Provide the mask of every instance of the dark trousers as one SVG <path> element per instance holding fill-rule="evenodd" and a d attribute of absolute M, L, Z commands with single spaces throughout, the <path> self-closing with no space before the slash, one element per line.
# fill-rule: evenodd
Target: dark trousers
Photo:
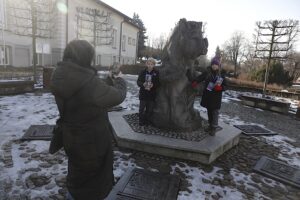
<path fill-rule="evenodd" d="M 215 128 L 219 127 L 218 126 L 219 110 L 217 109 L 212 109 L 214 110 L 208 109 L 207 108 L 208 120 L 210 127 Z"/>
<path fill-rule="evenodd" d="M 151 122 L 151 118 L 153 113 L 154 105 L 154 101 L 152 100 L 140 100 L 139 111 L 139 123 L 144 124 L 149 124 Z"/>

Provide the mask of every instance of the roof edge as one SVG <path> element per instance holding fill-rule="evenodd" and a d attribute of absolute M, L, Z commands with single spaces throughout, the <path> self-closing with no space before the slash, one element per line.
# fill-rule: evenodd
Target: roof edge
<path fill-rule="evenodd" d="M 134 23 L 132 18 L 129 17 L 123 13 L 107 4 L 100 0 L 95 0 L 96 2 L 97 3 L 115 12 L 124 17 L 124 21 L 134 26 L 139 29 L 141 29 L 141 27 L 140 27 L 136 24 Z"/>

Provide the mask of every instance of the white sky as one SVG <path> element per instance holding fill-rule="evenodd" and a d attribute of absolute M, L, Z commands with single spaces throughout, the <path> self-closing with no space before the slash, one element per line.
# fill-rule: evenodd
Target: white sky
<path fill-rule="evenodd" d="M 130 17 L 133 17 L 134 12 L 138 14 L 143 22 L 147 30 L 147 35 L 150 38 L 158 37 L 162 34 L 169 34 L 171 29 L 174 28 L 176 21 L 177 23 L 181 17 L 191 21 L 202 21 L 207 23 L 206 28 L 206 33 L 209 43 L 209 50 L 208 55 L 210 56 L 214 54 L 217 45 L 222 46 L 223 43 L 230 38 L 231 34 L 235 31 L 243 31 L 247 37 L 251 38 L 254 33 L 255 23 L 257 21 L 280 19 L 291 19 L 300 20 L 300 0 L 186 0 L 182 1 L 174 0 L 153 0 L 149 1 L 137 0 L 102 0 L 104 2 Z M 297 42 L 297 50 L 300 51 L 300 42 Z"/>

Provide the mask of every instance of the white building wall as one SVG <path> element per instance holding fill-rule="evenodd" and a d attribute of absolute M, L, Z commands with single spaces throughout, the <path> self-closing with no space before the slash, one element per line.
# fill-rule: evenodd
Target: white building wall
<path fill-rule="evenodd" d="M 109 23 L 116 32 L 115 37 L 115 46 L 113 43 L 101 45 L 102 44 L 97 44 L 95 48 L 95 64 L 103 66 L 109 66 L 113 64 L 113 62 L 119 62 L 122 64 L 134 64 L 136 59 L 136 45 L 128 45 L 128 35 L 136 41 L 137 41 L 137 36 L 138 28 L 132 25 L 125 22 L 123 24 L 124 17 L 105 7 L 92 0 L 87 1 L 73 0 L 71 4 L 69 0 L 69 23 L 68 27 L 69 29 L 68 40 L 70 41 L 74 39 L 89 39 L 92 44 L 93 42 L 93 38 L 77 38 L 76 29 L 77 31 L 77 20 L 76 16 L 77 12 L 76 9 L 77 7 L 86 8 L 91 8 L 91 9 L 95 8 L 106 14 L 107 12 L 110 16 Z M 126 35 L 126 46 L 128 48 L 123 51 L 118 48 L 122 47 L 120 44 L 121 25 L 122 27 L 122 35 Z"/>
<path fill-rule="evenodd" d="M 62 11 L 58 9 L 57 4 L 56 5 L 52 15 L 55 26 L 52 28 L 54 29 L 52 32 L 52 43 L 51 43 L 53 48 L 62 48 L 64 49 L 66 45 L 66 25 L 67 13 L 65 13 Z M 66 0 L 60 0 L 59 3 L 67 5 L 66 4 Z"/>
<path fill-rule="evenodd" d="M 51 44 L 51 51 L 52 63 L 50 64 L 55 64 L 60 61 L 62 60 L 63 54 L 64 49 L 67 43 L 66 38 L 67 31 L 66 28 L 67 22 L 66 24 L 67 18 L 67 13 L 63 12 L 63 10 L 59 10 L 58 8 L 58 4 L 56 4 L 53 14 L 53 19 L 55 23 L 55 26 L 52 28 L 54 29 L 52 33 Z M 65 5 L 67 4 L 67 0 L 61 0 L 57 2 Z"/>
<path fill-rule="evenodd" d="M 120 41 L 120 37 L 121 23 L 123 20 L 124 19 L 120 16 L 112 13 L 111 16 L 110 23 L 111 21 L 112 28 L 115 32 L 114 37 L 113 35 L 112 40 L 115 40 L 109 45 L 100 45 L 96 46 L 96 56 L 101 55 L 101 62 L 96 62 L 96 66 L 97 65 L 109 66 L 113 64 L 113 62 L 119 62 L 119 55 Z M 115 42 L 115 44 L 112 43 Z"/>
<path fill-rule="evenodd" d="M 137 46 L 137 32 L 136 28 L 135 28 L 130 25 L 126 23 L 125 22 L 123 26 L 122 37 L 126 36 L 125 37 L 125 41 L 121 46 L 122 63 L 125 64 L 134 64 L 135 62 Z M 122 45 L 124 45 L 125 43 L 125 49 Z"/>
<path fill-rule="evenodd" d="M 37 38 L 37 45 L 42 53 L 39 51 L 38 60 L 40 65 L 51 65 L 55 64 L 62 59 L 63 52 L 68 39 L 68 42 L 75 39 L 89 39 L 87 38 L 77 38 L 77 7 L 96 9 L 110 14 L 110 20 L 108 21 L 114 31 L 115 32 L 110 32 L 112 36 L 109 43 L 101 44 L 97 44 L 95 48 L 96 53 L 95 58 L 95 65 L 110 66 L 116 61 L 122 64 L 131 64 L 135 63 L 136 55 L 136 45 L 131 44 L 133 40 L 137 43 L 137 36 L 138 28 L 126 22 L 123 22 L 124 16 L 96 2 L 96 0 L 68 0 L 68 14 L 61 11 L 55 6 L 52 13 L 53 26 L 51 34 L 51 39 L 47 39 Z M 28 36 L 21 36 L 17 35 L 12 32 L 5 29 L 3 33 L 5 44 L 9 48 L 10 56 L 9 65 L 18 66 L 28 66 L 32 65 L 32 38 Z M 121 25 L 122 23 L 122 35 L 125 35 L 126 39 L 125 44 L 125 51 L 119 49 L 123 45 L 120 43 Z M 3 45 L 2 33 L 0 36 L 0 45 Z M 59 0 L 58 2 L 67 4 L 67 0 Z M 89 38 L 92 45 L 93 43 L 93 38 Z M 45 48 L 50 50 L 50 52 L 45 52 Z M 5 18 L 8 18 L 7 12 Z M 15 0 L 21 2 L 23 0 Z M 3 21 L 3 16 L 0 20 Z M 114 38 L 114 43 L 111 41 Z M 128 41 L 129 37 L 131 42 Z M 0 0 L 0 3 L 4 1 Z M 66 21 L 68 17 L 68 22 Z"/>
<path fill-rule="evenodd" d="M 29 4 L 25 1 L 21 0 L 14 0 L 13 2 L 10 0 L 6 0 L 6 7 L 5 11 L 4 16 L 6 23 L 4 31 L 0 41 L 0 44 L 3 48 L 3 45 L 10 49 L 10 61 L 8 65 L 16 66 L 21 67 L 31 66 L 33 62 L 32 61 L 32 37 L 25 35 L 31 34 L 32 30 L 30 27 L 32 26 L 30 18 L 31 17 L 30 13 L 31 13 Z M 56 41 L 52 35 L 52 38 L 43 38 L 37 37 L 36 40 L 37 49 L 38 65 L 50 65 L 54 63 L 53 60 L 52 49 Z M 16 20 L 15 15 L 22 17 L 27 17 L 27 20 L 20 21 Z M 51 17 L 53 24 L 59 24 L 53 21 L 57 19 L 54 16 L 59 16 L 55 13 L 56 9 L 55 8 L 53 14 L 53 18 Z M 56 33 L 53 26 L 48 30 L 52 30 L 52 33 Z M 20 8 L 26 9 L 26 11 L 20 11 Z M 24 28 L 20 26 L 26 26 L 29 28 Z M 63 46 L 59 48 L 64 48 Z M 23 15 L 26 14 L 26 16 Z"/>

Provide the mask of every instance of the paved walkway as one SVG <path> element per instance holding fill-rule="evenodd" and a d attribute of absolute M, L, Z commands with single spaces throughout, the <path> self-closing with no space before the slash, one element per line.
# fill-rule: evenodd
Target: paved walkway
<path fill-rule="evenodd" d="M 227 103 L 223 103 L 221 110 L 221 114 L 229 116 L 231 118 L 237 117 L 241 120 L 248 123 L 255 123 L 263 125 L 270 130 L 289 137 L 295 139 L 295 142 L 292 144 L 300 148 L 300 119 L 296 119 L 294 114 L 290 114 L 286 115 L 277 113 L 275 112 L 257 109 L 250 107 L 242 105 L 242 103 L 238 101 L 231 101 Z"/>
<path fill-rule="evenodd" d="M 282 159 L 288 163 L 291 159 L 299 158 L 299 154 L 283 154 L 282 148 L 268 143 L 266 137 L 254 137 L 242 136 L 239 145 L 224 154 L 211 165 L 206 166 L 198 163 L 134 151 L 114 147 L 114 172 L 117 181 L 128 167 L 141 167 L 146 169 L 179 175 L 182 180 L 180 188 L 180 199 L 286 199 L 299 200 L 300 190 L 290 186 L 272 180 L 253 172 L 253 168 L 258 159 L 263 155 L 276 159 Z M 57 115 L 57 111 L 52 97 L 47 95 L 27 95 L 21 98 L 16 96 L 11 98 L 7 105 L 0 105 L 0 111 L 2 122 L 9 120 L 11 129 L 6 124 L 2 124 L 2 132 L 0 132 L 0 199 L 37 199 L 41 200 L 64 199 L 66 192 L 65 176 L 67 172 L 67 159 L 62 151 L 55 155 L 48 155 L 49 142 L 22 142 L 18 140 L 19 136 L 11 137 L 16 132 L 20 132 L 21 126 L 24 130 L 31 124 L 54 122 Z M 283 115 L 268 111 L 263 111 L 244 106 L 238 101 L 231 100 L 223 103 L 221 111 L 221 119 L 225 121 L 232 119 L 263 125 L 270 130 L 295 139 L 295 142 L 290 142 L 295 147 L 300 147 L 300 121 L 296 120 L 293 115 Z M 137 97 L 137 88 L 135 84 L 135 77 L 129 77 L 127 103 L 129 109 L 137 109 L 138 104 Z M 7 137 L 14 139 L 1 144 Z M 242 194 L 236 198 L 235 194 Z"/>

